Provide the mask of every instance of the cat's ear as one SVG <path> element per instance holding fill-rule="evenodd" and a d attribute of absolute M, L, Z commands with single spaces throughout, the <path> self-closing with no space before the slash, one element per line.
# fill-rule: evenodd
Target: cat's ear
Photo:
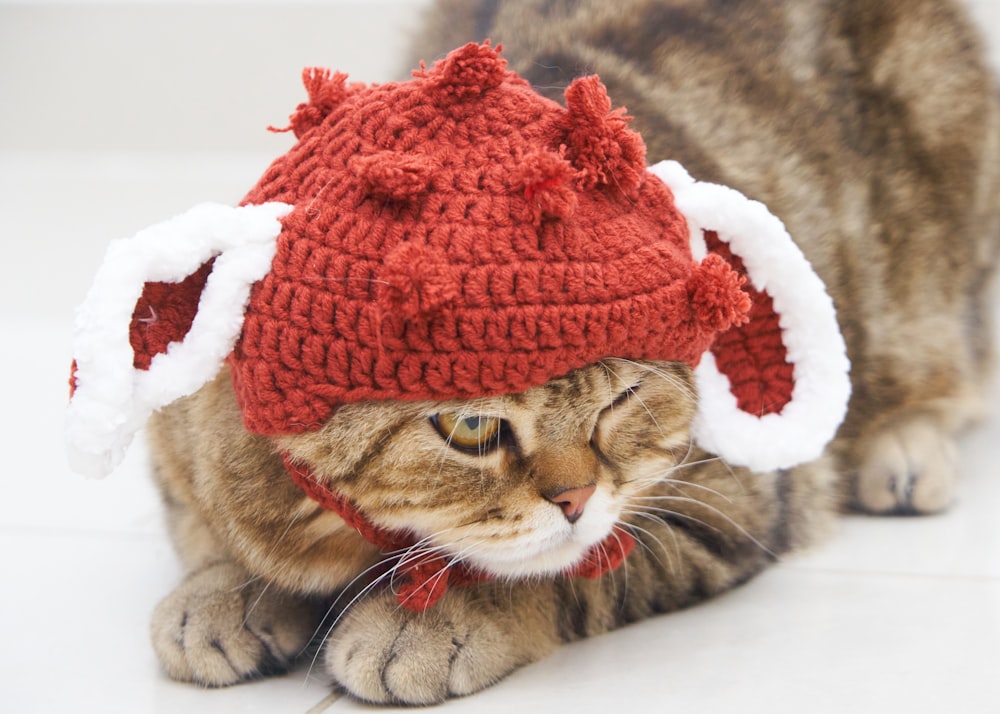
<path fill-rule="evenodd" d="M 680 164 L 665 160 L 649 170 L 665 182 L 674 194 L 675 204 L 689 224 L 694 259 L 702 260 L 710 254 L 719 255 L 745 277 L 752 302 L 749 321 L 720 335 L 695 370 L 700 407 L 693 426 L 693 435 L 699 445 L 732 463 L 760 471 L 788 467 L 817 458 L 835 434 L 845 414 L 850 393 L 849 363 L 832 301 L 820 279 L 780 222 L 764 205 L 724 186 L 694 181 Z"/>
<path fill-rule="evenodd" d="M 251 287 L 269 271 L 282 225 L 280 221 L 292 208 L 284 203 L 270 203 L 237 207 L 204 203 L 177 217 L 142 230 L 133 237 L 111 243 L 86 298 L 77 311 L 74 337 L 70 403 L 66 414 L 66 443 L 71 466 L 89 476 L 105 476 L 120 462 L 132 437 L 152 412 L 200 388 L 217 374 L 240 334 Z"/>

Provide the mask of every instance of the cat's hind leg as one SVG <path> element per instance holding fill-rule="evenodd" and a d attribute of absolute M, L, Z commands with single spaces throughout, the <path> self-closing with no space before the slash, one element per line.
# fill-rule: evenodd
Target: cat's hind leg
<path fill-rule="evenodd" d="M 856 507 L 867 512 L 882 514 L 925 514 L 939 512 L 947 508 L 953 500 L 958 477 L 959 462 L 956 439 L 933 416 L 915 415 L 878 431 L 873 437 L 864 441 L 856 474 L 854 499 Z"/>
<path fill-rule="evenodd" d="M 959 435 L 989 412 L 987 399 L 994 360 L 994 334 L 991 327 L 994 293 L 980 286 L 970 290 L 966 309 L 950 308 L 951 321 L 923 322 L 917 313 L 906 318 L 915 328 L 902 337 L 888 329 L 894 344 L 907 345 L 912 354 L 898 352 L 889 359 L 878 358 L 861 361 L 861 390 L 846 424 L 847 428 L 832 448 L 844 472 L 849 475 L 845 502 L 848 507 L 868 513 L 903 515 L 930 514 L 945 510 L 954 502 L 961 468 L 958 445 Z M 983 270 L 981 285 L 988 284 L 989 273 Z"/>

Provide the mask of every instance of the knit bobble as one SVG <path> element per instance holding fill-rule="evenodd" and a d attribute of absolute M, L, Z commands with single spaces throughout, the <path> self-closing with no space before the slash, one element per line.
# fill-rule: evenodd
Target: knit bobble
<path fill-rule="evenodd" d="M 458 278 L 444 256 L 437 256 L 425 246 L 412 243 L 401 243 L 384 258 L 384 266 L 379 276 L 380 283 L 379 306 L 383 314 L 395 313 L 409 319 L 432 314 L 458 296 L 460 285 Z"/>
<path fill-rule="evenodd" d="M 710 329 L 720 331 L 746 323 L 751 306 L 751 299 L 743 289 L 746 279 L 733 270 L 723 258 L 714 254 L 706 257 L 687 281 L 687 287 L 692 313 L 698 323 Z"/>
<path fill-rule="evenodd" d="M 502 47 L 491 48 L 488 40 L 481 45 L 470 43 L 448 55 L 446 59 L 439 62 L 435 65 L 433 74 L 439 88 L 447 97 L 460 101 L 474 100 L 487 91 L 499 86 L 507 76 L 506 68 L 507 61 L 498 57 Z"/>
<path fill-rule="evenodd" d="M 428 190 L 437 166 L 436 162 L 429 157 L 417 154 L 406 154 L 390 151 L 385 151 L 372 155 L 352 158 L 348 167 L 362 183 L 371 197 L 387 200 L 404 201 L 419 196 Z"/>
<path fill-rule="evenodd" d="M 307 103 L 300 103 L 290 118 L 290 126 L 280 129 L 270 127 L 271 131 L 281 132 L 292 130 L 296 138 L 300 138 L 309 130 L 321 124 L 326 117 L 349 94 L 346 85 L 347 75 L 343 73 L 321 68 L 305 68 L 302 74 L 302 80 L 308 94 L 309 99 Z"/>
<path fill-rule="evenodd" d="M 577 205 L 577 198 L 572 181 L 576 173 L 572 165 L 560 155 L 553 152 L 543 151 L 527 155 L 522 161 L 514 179 L 518 184 L 523 185 L 524 197 L 535 212 L 535 221 L 536 225 L 544 217 L 563 219 L 570 217 Z"/>
<path fill-rule="evenodd" d="M 581 171 L 580 179 L 584 188 L 593 188 L 599 185 L 615 186 L 627 194 L 640 186 L 645 174 L 645 146 L 639 134 L 627 128 L 631 118 L 626 116 L 623 108 L 614 111 L 605 87 L 596 75 L 575 79 L 565 91 L 566 105 L 566 139 L 568 159 Z"/>

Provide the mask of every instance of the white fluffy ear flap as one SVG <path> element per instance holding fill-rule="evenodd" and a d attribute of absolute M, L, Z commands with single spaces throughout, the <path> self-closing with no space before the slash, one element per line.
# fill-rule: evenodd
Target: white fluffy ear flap
<path fill-rule="evenodd" d="M 74 344 L 73 391 L 66 417 L 66 445 L 71 466 L 80 473 L 97 477 L 106 475 L 120 462 L 131 439 L 152 412 L 200 388 L 217 374 L 240 334 L 251 287 L 269 271 L 282 225 L 279 220 L 293 208 L 283 202 L 236 207 L 204 203 L 177 217 L 142 230 L 132 238 L 111 243 L 86 298 L 77 311 Z M 182 341 L 170 343 L 166 352 L 154 355 L 147 370 L 136 370 L 133 365 L 135 354 L 128 334 L 133 312 L 147 282 L 178 283 L 214 258 L 214 263 L 200 296 L 195 317 Z"/>
<path fill-rule="evenodd" d="M 750 323 L 720 336 L 695 370 L 699 396 L 699 410 L 691 430 L 699 445 L 732 463 L 759 471 L 787 468 L 819 457 L 844 418 L 850 393 L 849 364 L 833 306 L 824 285 L 778 219 L 762 205 L 727 187 L 694 181 L 679 163 L 665 160 L 649 169 L 672 189 L 678 210 L 686 217 L 692 237 L 692 254 L 699 261 L 713 249 L 730 254 L 730 261 L 743 268 L 756 298 Z"/>

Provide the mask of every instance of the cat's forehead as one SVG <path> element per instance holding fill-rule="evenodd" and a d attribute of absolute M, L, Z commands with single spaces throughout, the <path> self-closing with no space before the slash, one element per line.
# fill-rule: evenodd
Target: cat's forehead
<path fill-rule="evenodd" d="M 424 401 L 386 400 L 356 402 L 342 405 L 318 431 L 275 437 L 279 447 L 312 464 L 328 464 L 335 453 L 337 463 L 351 463 L 367 458 L 374 443 L 382 453 L 391 448 L 411 453 L 417 444 L 432 445 L 437 453 L 438 436 L 428 425 L 437 415 L 448 413 L 460 418 L 493 417 L 508 420 L 524 450 L 531 451 L 543 440 L 550 441 L 591 429 L 605 409 L 636 392 L 643 407 L 642 412 L 658 422 L 670 415 L 685 422 L 692 417 L 696 400 L 691 368 L 681 363 L 630 360 L 614 358 L 592 363 L 543 384 L 515 394 L 480 397 L 466 400 Z"/>

